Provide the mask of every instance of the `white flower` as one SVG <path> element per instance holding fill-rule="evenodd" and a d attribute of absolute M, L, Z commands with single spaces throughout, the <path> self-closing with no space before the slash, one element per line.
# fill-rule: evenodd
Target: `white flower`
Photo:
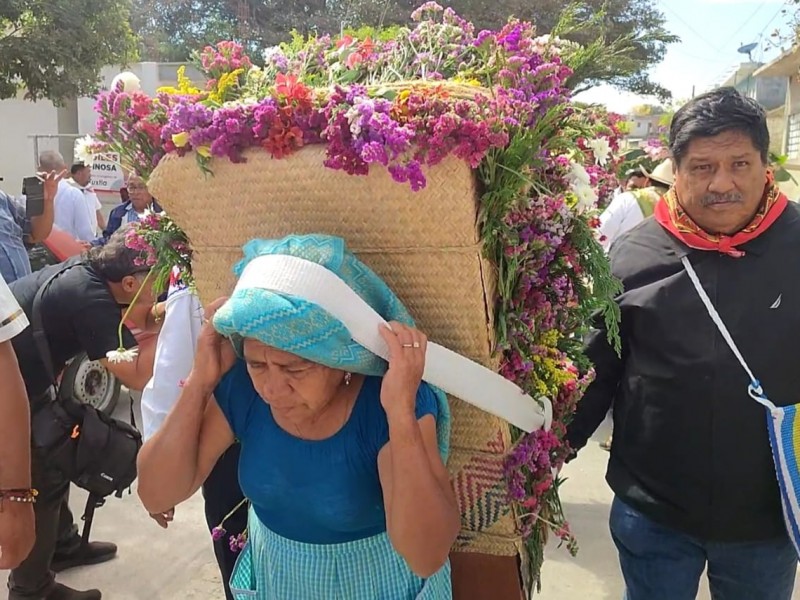
<path fill-rule="evenodd" d="M 117 86 L 121 84 L 121 91 L 127 93 L 132 93 L 141 90 L 141 83 L 139 78 L 134 73 L 128 72 L 122 72 L 113 79 L 110 88 L 112 90 L 116 90 Z"/>
<path fill-rule="evenodd" d="M 120 347 L 116 350 L 107 352 L 106 357 L 110 363 L 114 364 L 117 363 L 133 362 L 136 358 L 138 354 L 138 348 L 126 349 Z"/>
<path fill-rule="evenodd" d="M 76 140 L 74 146 L 74 155 L 77 162 L 80 162 L 90 167 L 93 163 L 94 155 L 92 149 L 95 144 L 95 142 L 89 134 Z"/>
<path fill-rule="evenodd" d="M 582 184 L 589 185 L 591 184 L 591 180 L 590 176 L 586 170 L 581 164 L 571 160 L 571 169 L 568 178 L 573 185 Z"/>
<path fill-rule="evenodd" d="M 278 55 L 282 55 L 283 53 L 282 49 L 276 45 L 265 49 L 262 53 L 262 55 L 264 62 L 269 62 L 272 57 Z"/>
<path fill-rule="evenodd" d="M 587 144 L 593 153 L 597 164 L 604 167 L 607 163 L 611 153 L 611 148 L 608 139 L 605 137 L 600 137 L 595 139 L 587 141 Z"/>
<path fill-rule="evenodd" d="M 166 212 L 162 210 L 161 212 L 154 211 L 149 208 L 145 208 L 145 209 L 142 215 L 144 219 L 145 218 L 149 216 L 154 215 L 160 217 L 164 217 L 166 216 Z"/>
<path fill-rule="evenodd" d="M 592 208 L 596 205 L 598 198 L 593 188 L 590 185 L 579 183 L 573 186 L 573 191 L 577 198 L 576 211 L 581 214 Z"/>
<path fill-rule="evenodd" d="M 571 168 L 567 178 L 571 184 L 571 188 L 577 199 L 576 210 L 580 214 L 595 206 L 598 198 L 596 193 L 591 185 L 591 180 L 589 175 L 585 168 L 577 162 L 571 161 Z"/>

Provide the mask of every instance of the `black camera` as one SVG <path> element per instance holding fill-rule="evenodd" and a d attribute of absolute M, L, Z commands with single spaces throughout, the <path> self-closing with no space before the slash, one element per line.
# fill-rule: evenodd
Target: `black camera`
<path fill-rule="evenodd" d="M 42 215 L 44 211 L 44 191 L 43 182 L 41 178 L 34 176 L 24 178 L 23 183 L 22 192 L 26 199 L 26 216 L 30 218 Z"/>

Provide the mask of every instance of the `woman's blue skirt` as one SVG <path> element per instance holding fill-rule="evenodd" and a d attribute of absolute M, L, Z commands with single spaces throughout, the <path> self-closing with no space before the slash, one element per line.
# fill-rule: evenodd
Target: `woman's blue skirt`
<path fill-rule="evenodd" d="M 231 589 L 236 600 L 452 600 L 452 591 L 449 561 L 430 579 L 421 579 L 410 570 L 404 560 L 394 549 L 386 533 L 347 543 L 323 545 L 302 543 L 284 538 L 266 528 L 251 508 L 249 518 L 249 539 L 239 558 L 231 580 Z"/>

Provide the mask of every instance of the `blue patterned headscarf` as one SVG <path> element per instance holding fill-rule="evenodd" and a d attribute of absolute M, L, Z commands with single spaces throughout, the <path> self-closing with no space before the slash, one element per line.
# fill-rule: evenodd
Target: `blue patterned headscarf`
<path fill-rule="evenodd" d="M 389 366 L 385 361 L 354 341 L 344 324 L 319 306 L 301 298 L 261 288 L 236 289 L 214 316 L 213 325 L 219 333 L 231 339 L 240 355 L 243 338 L 254 339 L 266 345 L 328 367 L 370 376 L 383 376 Z M 322 265 L 340 278 L 387 321 L 395 321 L 414 327 L 414 321 L 405 307 L 384 281 L 347 249 L 343 239 L 326 235 L 293 235 L 279 240 L 253 239 L 243 247 L 244 257 L 233 269 L 238 278 L 251 260 L 264 255 L 286 255 L 301 258 Z M 449 435 L 449 408 L 445 394 L 435 389 L 439 400 L 439 418 L 437 422 L 440 450 L 446 457 Z"/>

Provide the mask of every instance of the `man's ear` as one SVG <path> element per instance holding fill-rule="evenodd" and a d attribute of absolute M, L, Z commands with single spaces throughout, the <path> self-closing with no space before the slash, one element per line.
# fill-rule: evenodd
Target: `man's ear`
<path fill-rule="evenodd" d="M 136 277 L 132 275 L 127 275 L 122 278 L 120 283 L 124 292 L 129 294 L 133 294 L 137 291 L 139 287 L 139 283 Z"/>

